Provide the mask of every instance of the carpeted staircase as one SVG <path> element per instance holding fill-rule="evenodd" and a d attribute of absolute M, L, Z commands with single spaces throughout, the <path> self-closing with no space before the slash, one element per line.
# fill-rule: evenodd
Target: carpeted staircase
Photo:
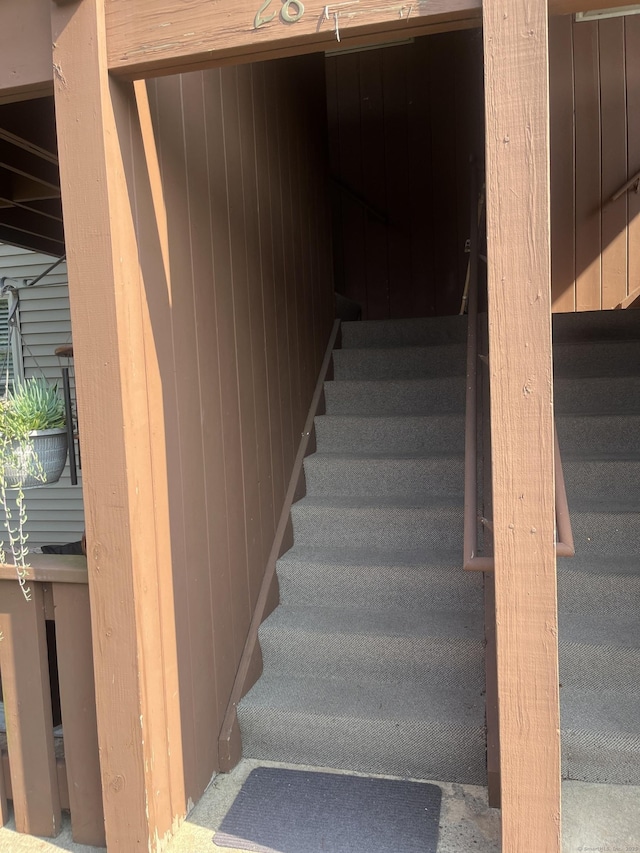
<path fill-rule="evenodd" d="M 238 707 L 245 756 L 311 765 L 480 784 L 485 778 L 483 603 L 481 576 L 465 574 L 461 568 L 466 320 L 462 317 L 433 320 L 345 323 L 342 328 L 342 348 L 334 353 L 334 380 L 325 385 L 326 414 L 316 419 L 317 452 L 305 460 L 307 495 L 292 507 L 295 546 L 277 562 L 282 605 L 262 624 L 259 637 L 264 659 L 264 674 Z"/>
<path fill-rule="evenodd" d="M 563 461 L 576 550 L 574 559 L 558 560 L 559 633 L 563 764 L 564 778 L 623 784 L 640 784 L 640 311 L 634 310 L 557 316 L 554 321 L 555 401 L 557 428 Z"/>
<path fill-rule="evenodd" d="M 455 317 L 426 320 L 343 323 L 342 348 L 334 353 L 335 379 L 325 386 L 326 413 L 316 419 L 317 452 L 305 461 L 307 496 L 292 507 L 295 546 L 277 562 L 282 603 L 259 629 L 265 672 L 238 707 L 245 757 L 431 779 L 483 784 L 485 780 L 483 576 L 462 570 L 463 457 L 466 320 Z M 566 778 L 640 785 L 640 351 L 640 312 L 627 311 L 554 317 L 554 343 L 556 415 L 577 553 L 573 560 L 558 561 L 563 763 Z"/>

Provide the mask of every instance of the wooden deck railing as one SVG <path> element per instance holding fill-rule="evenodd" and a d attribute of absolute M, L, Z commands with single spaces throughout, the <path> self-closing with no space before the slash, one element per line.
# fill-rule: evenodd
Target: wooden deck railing
<path fill-rule="evenodd" d="M 0 565 L 0 672 L 7 729 L 6 737 L 0 733 L 0 825 L 5 825 L 8 815 L 7 800 L 12 800 L 17 832 L 55 838 L 61 830 L 61 809 L 70 809 L 73 839 L 79 843 L 104 847 L 105 841 L 95 704 L 92 645 L 86 561 L 84 556 L 32 555 L 29 584 L 32 595 L 31 601 L 25 601 L 16 579 L 14 567 Z M 49 663 L 46 629 L 47 620 L 54 621 L 63 737 L 54 737 Z"/>

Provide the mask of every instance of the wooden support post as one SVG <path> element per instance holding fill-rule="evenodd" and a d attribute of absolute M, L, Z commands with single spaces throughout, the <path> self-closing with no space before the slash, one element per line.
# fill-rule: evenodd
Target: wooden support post
<path fill-rule="evenodd" d="M 9 813 L 4 774 L 3 762 L 1 752 L 0 755 L 0 827 L 5 826 L 9 818 Z"/>
<path fill-rule="evenodd" d="M 181 691 L 178 683 L 173 573 L 168 500 L 165 407 L 171 412 L 175 377 L 159 368 L 173 341 L 155 322 L 168 316 L 171 300 L 154 216 L 138 215 L 140 203 L 153 208 L 133 85 L 108 79 L 103 0 L 73 0 L 51 6 L 56 117 L 74 343 L 79 418 L 82 424 L 83 490 L 86 520 L 96 703 L 106 837 L 109 853 L 153 853 L 163 847 L 186 813 L 181 722 Z M 146 230 L 146 239 L 139 244 L 136 225 Z"/>
<path fill-rule="evenodd" d="M 490 357 L 496 629 L 503 843 L 504 853 L 519 853 L 534 844 L 537 853 L 560 853 L 560 752 L 556 577 L 554 537 L 554 477 L 550 265 L 548 37 L 547 0 L 483 0 L 483 30 L 485 61 L 489 346 Z"/>
<path fill-rule="evenodd" d="M 17 832 L 56 838 L 61 828 L 61 813 L 54 748 L 52 713 L 42 585 L 31 583 L 32 601 L 26 601 L 17 582 L 4 580 L 0 583 L 0 630 L 4 636 L 0 644 L 0 665 L 3 681 L 3 696 L 6 718 L 13 805 Z"/>
<path fill-rule="evenodd" d="M 59 676 L 65 759 L 68 783 L 73 839 L 78 843 L 102 847 L 105 843 L 101 780 L 98 752 L 91 628 L 88 588 L 86 584 L 53 583 L 53 596 L 55 614 L 57 658 Z"/>

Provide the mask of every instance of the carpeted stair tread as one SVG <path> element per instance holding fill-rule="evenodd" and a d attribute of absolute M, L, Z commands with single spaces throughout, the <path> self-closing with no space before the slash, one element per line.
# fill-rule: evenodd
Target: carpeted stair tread
<path fill-rule="evenodd" d="M 554 319 L 554 341 L 559 333 L 574 343 L 554 345 L 556 423 L 561 450 L 576 552 L 575 559 L 558 561 L 558 595 L 563 775 L 567 778 L 615 784 L 640 783 L 640 594 L 640 545 L 637 534 L 640 515 L 640 313 L 633 318 L 629 312 L 602 312 L 571 319 Z"/>
<path fill-rule="evenodd" d="M 587 345 L 594 341 L 611 340 L 615 341 L 640 339 L 640 311 L 631 310 L 615 311 L 608 310 L 572 313 L 555 313 L 552 318 L 553 336 L 554 344 L 572 341 L 577 341 Z"/>
<path fill-rule="evenodd" d="M 415 685 L 351 683 L 348 693 L 342 681 L 280 678 L 264 675 L 241 702 L 238 708 L 247 754 L 257 758 L 359 771 L 483 784 L 485 780 L 484 737 L 484 697 L 480 690 L 459 690 L 417 689 Z"/>
<path fill-rule="evenodd" d="M 622 694 L 614 690 L 579 688 L 564 685 L 561 689 L 561 729 L 576 732 L 582 730 L 602 734 L 608 733 L 635 739 L 640 751 L 640 715 L 637 711 L 640 707 L 640 689 L 631 694 Z"/>
<path fill-rule="evenodd" d="M 399 611 L 379 611 L 360 608 L 347 611 L 343 608 L 296 606 L 289 605 L 278 607 L 263 624 L 260 630 L 276 631 L 284 629 L 302 632 L 363 636 L 374 637 L 380 635 L 388 637 L 464 638 L 482 644 L 483 614 L 478 611 L 460 612 L 451 611 L 423 610 L 408 615 Z"/>
<path fill-rule="evenodd" d="M 570 378 L 558 377 L 554 383 L 554 406 L 556 415 L 577 415 L 586 414 L 590 416 L 597 414 L 604 415 L 629 415 L 640 414 L 640 375 L 628 376 Z"/>
<path fill-rule="evenodd" d="M 360 380 L 409 379 L 416 378 L 465 376 L 466 366 L 466 345 L 459 343 L 427 347 L 345 349 L 335 350 L 333 358 L 335 381 L 354 379 Z"/>
<path fill-rule="evenodd" d="M 464 495 L 464 459 L 462 455 L 454 456 L 442 454 L 397 454 L 393 456 L 378 454 L 330 454 L 316 453 L 306 458 L 304 464 L 307 492 L 311 496 L 354 496 L 358 495 L 387 497 L 412 495 L 415 499 L 434 497 L 441 495 Z"/>
<path fill-rule="evenodd" d="M 280 558 L 277 565 L 281 603 L 352 608 L 369 608 L 400 609 L 407 613 L 430 607 L 441 607 L 445 610 L 483 610 L 482 578 L 480 573 L 462 573 L 460 548 L 450 552 L 392 551 L 381 549 L 324 548 L 320 550 L 297 545 Z"/>
<path fill-rule="evenodd" d="M 293 505 L 291 513 L 295 540 L 311 546 L 329 545 L 334 546 L 346 545 L 370 547 L 407 548 L 434 547 L 444 550 L 459 545 L 462 528 L 463 510 L 460 498 L 442 497 L 418 500 L 407 498 L 331 497 L 308 497 Z"/>
<path fill-rule="evenodd" d="M 458 690 L 434 690 L 417 685 L 383 684 L 373 684 L 368 681 L 361 683 L 357 677 L 352 680 L 353 691 L 346 694 L 342 680 L 325 680 L 312 678 L 287 679 L 275 675 L 265 674 L 241 701 L 239 707 L 244 712 L 259 704 L 271 706 L 275 710 L 291 705 L 308 714 L 310 718 L 322 715 L 336 717 L 347 716 L 359 719 L 390 719 L 395 721 L 424 720 L 434 720 L 441 713 L 449 722 L 462 726 L 484 726 L 484 691 L 461 686 Z"/>
<path fill-rule="evenodd" d="M 579 415 L 562 414 L 556 418 L 556 427 L 563 461 L 574 456 L 591 454 L 616 453 L 621 455 L 628 454 L 640 454 L 640 415 L 620 414 L 614 415 L 591 413 L 584 413 Z"/>
<path fill-rule="evenodd" d="M 395 511 L 401 511 L 405 509 L 436 509 L 440 508 L 447 509 L 456 509 L 460 507 L 460 502 L 458 498 L 445 496 L 428 499 L 415 499 L 410 496 L 389 498 L 381 498 L 374 496 L 345 496 L 333 498 L 325 496 L 304 496 L 292 506 L 301 509 L 307 507 L 357 509 L 375 509 Z"/>
<path fill-rule="evenodd" d="M 576 551 L 580 559 L 589 555 L 616 555 L 625 558 L 640 554 L 640 538 L 637 534 L 640 517 L 640 513 L 637 507 L 615 506 L 600 502 L 592 502 L 586 506 L 573 502 L 570 506 L 571 523 Z"/>
<path fill-rule="evenodd" d="M 562 642 L 586 645 L 606 645 L 612 648 L 631 648 L 636 647 L 640 652 L 640 620 L 626 615 L 608 615 L 605 620 L 593 618 L 589 619 L 570 613 L 562 613 L 563 626 Z M 637 686 L 640 690 L 640 679 Z"/>
<path fill-rule="evenodd" d="M 467 319 L 464 315 L 443 317 L 415 318 L 394 320 L 345 322 L 341 323 L 342 348 L 361 348 L 373 346 L 380 348 L 387 347 L 402 347 L 432 344 L 466 343 L 467 329 Z"/>
<path fill-rule="evenodd" d="M 580 582 L 585 589 L 594 581 L 590 577 L 589 581 L 582 575 L 601 575 L 606 579 L 608 575 L 617 576 L 631 576 L 640 577 L 640 562 L 632 555 L 615 555 L 609 554 L 597 555 L 581 553 L 575 558 L 562 558 L 558 560 L 558 575 L 573 574 L 582 579 Z M 597 591 L 592 594 L 597 598 Z M 605 582 L 611 583 L 610 579 Z"/>
<path fill-rule="evenodd" d="M 562 778 L 602 784 L 623 785 L 638 785 L 638 765 L 640 761 L 640 747 L 637 736 L 605 732 L 562 729 Z M 602 756 L 607 756 L 607 761 L 603 762 Z"/>
<path fill-rule="evenodd" d="M 640 764 L 640 692 L 624 694 L 619 691 L 598 689 L 582 689 L 562 684 L 561 692 L 561 720 L 563 777 L 578 780 L 612 784 L 638 784 L 638 768 Z"/>
<path fill-rule="evenodd" d="M 640 362 L 640 340 L 592 340 L 586 346 L 584 342 L 554 343 L 553 352 L 554 373 L 556 377 L 572 378 L 593 377 L 620 377 L 637 375 Z"/>
<path fill-rule="evenodd" d="M 426 779 L 448 779 L 454 782 L 480 784 L 485 783 L 484 698 L 480 690 L 443 690 L 437 679 L 418 688 L 414 685 L 351 683 L 347 691 L 343 681 L 321 681 L 263 676 L 240 704 L 238 710 L 242 725 L 250 733 L 245 745 L 250 755 L 257 758 L 372 773 L 382 773 Z"/>
<path fill-rule="evenodd" d="M 637 695 L 640 675 L 640 649 L 637 647 L 588 643 L 571 643 L 561 639 L 559 646 L 560 682 L 564 688 L 572 687 L 597 691 L 614 691 L 620 695 L 632 694 Z"/>
<path fill-rule="evenodd" d="M 564 622 L 567 615 L 578 614 L 580 618 L 590 620 L 594 618 L 607 622 L 611 618 L 621 617 L 637 619 L 637 615 L 640 610 L 640 566 L 637 556 L 599 559 L 581 553 L 572 561 L 558 561 L 558 600 L 561 628 L 564 629 Z"/>
<path fill-rule="evenodd" d="M 282 605 L 260 627 L 260 641 L 265 664 L 274 675 L 279 672 L 303 678 L 313 674 L 315 678 L 343 679 L 347 691 L 355 675 L 358 681 L 409 683 L 413 681 L 426 688 L 429 684 L 457 688 L 461 683 L 482 690 L 484 685 L 484 645 L 482 640 L 483 614 L 424 611 L 408 614 L 395 611 L 371 611 L 339 608 L 295 607 Z"/>
<path fill-rule="evenodd" d="M 327 381 L 324 386 L 327 415 L 386 415 L 464 413 L 465 384 L 461 377 L 453 378 L 444 378 L 389 380 L 359 380 Z"/>
<path fill-rule="evenodd" d="M 620 458 L 611 456 L 602 458 L 569 455 L 563 458 L 563 467 L 569 503 L 579 503 L 586 496 L 595 502 L 606 501 L 609 506 L 614 505 L 621 507 L 640 507 L 640 459 L 627 456 Z"/>
<path fill-rule="evenodd" d="M 329 453 L 336 452 L 347 453 L 354 451 L 366 454 L 379 452 L 394 453 L 446 452 L 455 453 L 464 451 L 463 413 L 432 415 L 379 416 L 375 415 L 324 415 L 315 418 L 316 439 L 318 452 Z"/>

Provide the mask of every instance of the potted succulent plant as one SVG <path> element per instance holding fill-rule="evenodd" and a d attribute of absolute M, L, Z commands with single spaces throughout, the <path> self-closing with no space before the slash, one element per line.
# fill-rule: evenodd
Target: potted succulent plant
<path fill-rule="evenodd" d="M 24 528 L 27 517 L 24 490 L 57 482 L 64 468 L 67 454 L 67 432 L 65 426 L 65 407 L 56 385 L 50 385 L 45 379 L 31 378 L 8 391 L 0 400 L 0 510 L 8 537 L 9 548 L 25 597 L 30 597 L 26 582 L 28 563 L 27 533 Z M 6 563 L 6 555 L 0 542 L 0 561 Z"/>

